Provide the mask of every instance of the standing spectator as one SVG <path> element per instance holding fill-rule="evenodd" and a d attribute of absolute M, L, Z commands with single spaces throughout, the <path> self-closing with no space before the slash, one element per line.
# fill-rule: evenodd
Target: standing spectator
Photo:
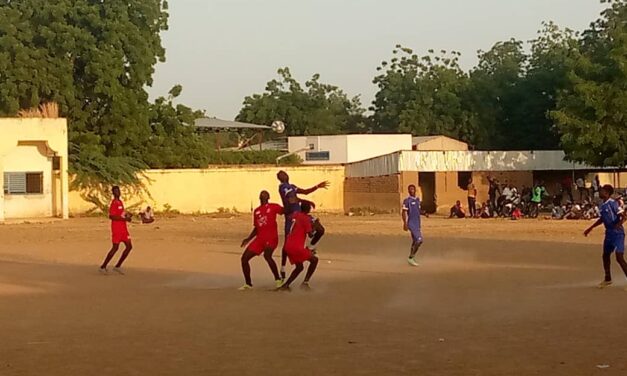
<path fill-rule="evenodd" d="M 599 198 L 599 194 L 600 182 L 599 175 L 597 174 L 595 174 L 595 176 L 592 182 L 592 192 L 593 200 L 591 201 L 596 202 Z"/>
<path fill-rule="evenodd" d="M 577 191 L 579 192 L 580 200 L 578 201 L 583 202 L 584 198 L 585 186 L 585 182 L 583 178 L 581 177 L 580 177 L 576 179 L 576 183 Z"/>
<path fill-rule="evenodd" d="M 538 216 L 543 197 L 547 195 L 546 190 L 544 187 L 542 182 L 536 182 L 532 191 L 531 204 L 530 217 L 535 218 Z"/>
<path fill-rule="evenodd" d="M 488 177 L 489 187 L 488 193 L 489 197 L 489 214 L 492 218 L 496 210 L 497 210 L 498 204 L 497 200 L 501 193 L 498 181 L 492 177 Z M 483 216 L 483 210 L 482 213 Z"/>
<path fill-rule="evenodd" d="M 574 201 L 574 198 L 572 193 L 573 183 L 572 179 L 570 176 L 566 176 L 561 182 L 562 186 L 562 191 L 567 195 L 568 195 L 570 202 Z"/>
<path fill-rule="evenodd" d="M 469 214 L 471 218 L 475 218 L 476 216 L 476 202 L 477 190 L 473 182 L 473 178 L 469 178 L 467 188 L 468 200 Z"/>

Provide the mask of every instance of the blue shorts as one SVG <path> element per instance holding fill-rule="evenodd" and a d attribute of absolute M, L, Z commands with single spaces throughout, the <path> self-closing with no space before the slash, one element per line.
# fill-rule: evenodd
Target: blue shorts
<path fill-rule="evenodd" d="M 421 233 L 421 229 L 416 227 L 412 227 L 411 224 L 408 228 L 410 232 L 413 242 L 417 242 L 422 243 L 423 241 L 422 235 Z"/>
<path fill-rule="evenodd" d="M 613 234 L 611 235 L 606 235 L 603 245 L 603 252 L 606 254 L 610 254 L 614 252 L 619 253 L 625 253 L 625 234 Z"/>

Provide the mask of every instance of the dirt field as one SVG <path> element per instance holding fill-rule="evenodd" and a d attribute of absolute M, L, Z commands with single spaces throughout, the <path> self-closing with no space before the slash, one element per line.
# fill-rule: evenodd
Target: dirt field
<path fill-rule="evenodd" d="M 96 269 L 109 246 L 108 222 L 104 219 L 76 219 L 45 224 L 0 225 L 0 375 L 359 375 L 627 375 L 625 316 L 627 312 L 625 279 L 614 265 L 616 286 L 602 291 L 593 288 L 602 278 L 600 259 L 601 228 L 589 239 L 581 237 L 585 222 L 426 219 L 420 268 L 407 266 L 408 239 L 396 217 L 322 217 L 329 233 L 320 246 L 321 263 L 311 292 L 276 293 L 268 290 L 274 284 L 266 264 L 259 258 L 252 263 L 255 291 L 236 291 L 243 284 L 239 262 L 239 241 L 249 232 L 250 218 L 184 217 L 160 220 L 153 226 L 131 226 L 135 249 L 127 262 L 127 276 L 100 276 Z"/>

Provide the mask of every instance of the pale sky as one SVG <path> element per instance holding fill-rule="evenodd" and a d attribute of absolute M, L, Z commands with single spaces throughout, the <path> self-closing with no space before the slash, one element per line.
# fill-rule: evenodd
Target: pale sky
<path fill-rule="evenodd" d="M 360 94 L 365 107 L 369 106 L 376 91 L 372 81 L 379 63 L 390 58 L 392 49 L 399 43 L 423 55 L 429 48 L 461 51 L 463 68 L 468 69 L 476 63 L 476 50 L 488 50 L 495 42 L 513 37 L 525 41 L 533 39 L 543 20 L 552 20 L 561 26 L 583 31 L 598 16 L 603 7 L 598 0 L 170 0 L 170 30 L 162 34 L 168 62 L 158 65 L 153 88 L 149 90 L 153 96 L 165 95 L 174 84 L 182 84 L 184 89 L 179 101 L 196 109 L 205 109 L 209 115 L 232 120 L 240 110 L 244 96 L 263 91 L 268 80 L 275 78 L 278 67 L 289 66 L 295 77 L 303 82 L 315 73 L 320 73 L 323 82 L 338 85 L 351 96 Z"/>

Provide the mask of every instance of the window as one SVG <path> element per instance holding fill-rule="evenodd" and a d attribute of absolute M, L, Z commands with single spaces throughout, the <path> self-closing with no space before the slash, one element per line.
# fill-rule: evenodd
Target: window
<path fill-rule="evenodd" d="M 306 160 L 309 161 L 329 161 L 330 159 L 330 153 L 329 151 L 325 151 L 323 152 L 307 152 L 306 155 Z"/>
<path fill-rule="evenodd" d="M 458 172 L 458 185 L 460 189 L 466 190 L 469 182 L 472 177 L 472 172 Z"/>
<path fill-rule="evenodd" d="M 43 172 L 4 172 L 4 179 L 3 190 L 5 194 L 43 194 Z"/>

